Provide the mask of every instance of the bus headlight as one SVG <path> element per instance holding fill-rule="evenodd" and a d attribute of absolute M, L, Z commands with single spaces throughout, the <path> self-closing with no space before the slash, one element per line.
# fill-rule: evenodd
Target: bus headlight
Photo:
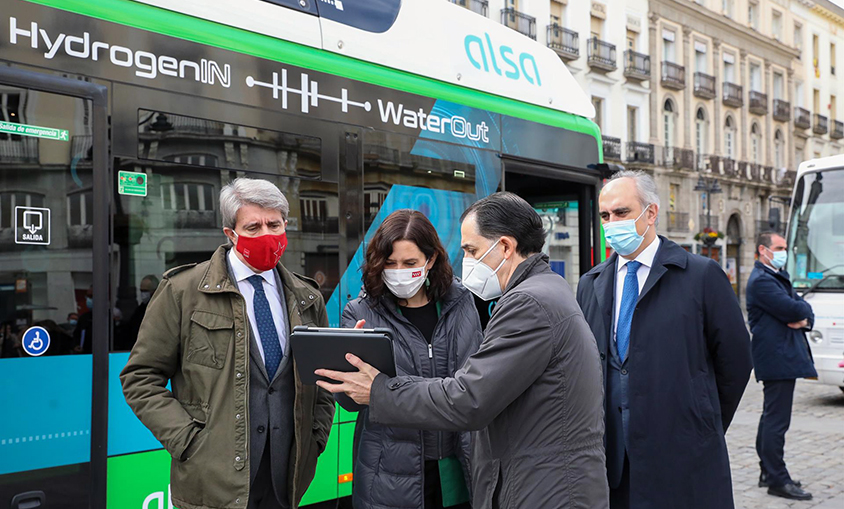
<path fill-rule="evenodd" d="M 815 343 L 819 343 L 823 342 L 823 336 L 821 332 L 817 330 L 814 330 L 809 332 L 809 339 Z"/>

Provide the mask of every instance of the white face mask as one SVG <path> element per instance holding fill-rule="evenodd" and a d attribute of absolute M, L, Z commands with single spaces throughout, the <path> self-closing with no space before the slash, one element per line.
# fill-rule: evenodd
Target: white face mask
<path fill-rule="evenodd" d="M 408 299 L 415 296 L 427 279 L 427 259 L 424 266 L 419 268 L 397 269 L 384 269 L 382 276 L 384 281 L 390 291 L 399 299 Z"/>
<path fill-rule="evenodd" d="M 506 261 L 506 257 L 495 270 L 481 262 L 499 243 L 499 239 L 488 249 L 480 259 L 475 259 L 470 256 L 464 256 L 462 264 L 463 276 L 462 282 L 465 287 L 480 298 L 487 301 L 500 297 L 504 293 L 497 275 L 498 272 Z"/>
<path fill-rule="evenodd" d="M 148 303 L 153 293 L 149 291 L 145 291 L 141 290 L 140 292 L 140 296 L 141 304 L 145 304 Z"/>

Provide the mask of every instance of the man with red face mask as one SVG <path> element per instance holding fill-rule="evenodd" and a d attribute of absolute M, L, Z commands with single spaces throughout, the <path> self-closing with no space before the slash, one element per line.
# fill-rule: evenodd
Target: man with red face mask
<path fill-rule="evenodd" d="M 296 325 L 328 326 L 326 310 L 316 282 L 288 271 L 280 262 L 287 244 L 286 229 L 289 204 L 277 187 L 268 181 L 239 178 L 224 187 L 219 198 L 224 232 L 230 243 L 217 249 L 209 261 L 176 268 L 165 273 L 162 282 L 151 299 L 135 345 L 121 376 L 126 402 L 171 455 L 171 493 L 173 503 L 183 509 L 217 508 L 296 509 L 314 475 L 317 459 L 326 445 L 335 409 L 332 395 L 314 386 L 303 386 L 295 371 L 288 338 Z"/>

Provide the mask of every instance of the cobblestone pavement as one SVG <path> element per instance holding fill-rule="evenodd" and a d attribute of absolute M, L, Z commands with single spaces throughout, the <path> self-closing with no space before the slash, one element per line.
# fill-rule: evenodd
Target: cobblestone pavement
<path fill-rule="evenodd" d="M 814 384 L 800 379 L 796 385 L 791 426 L 786 436 L 785 460 L 792 478 L 802 481 L 805 489 L 814 495 L 813 500 L 804 502 L 787 500 L 769 495 L 766 489 L 757 487 L 759 472 L 758 459 L 755 449 L 755 440 L 758 422 L 762 409 L 762 385 L 752 377 L 727 436 L 730 455 L 736 509 L 782 509 L 789 508 L 844 509 L 844 394 L 837 387 Z"/>

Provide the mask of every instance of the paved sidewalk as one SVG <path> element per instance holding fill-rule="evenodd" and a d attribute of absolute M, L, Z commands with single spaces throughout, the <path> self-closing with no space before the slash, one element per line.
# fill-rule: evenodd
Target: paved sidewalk
<path fill-rule="evenodd" d="M 813 500 L 805 502 L 791 501 L 768 495 L 765 489 L 757 487 L 759 472 L 758 459 L 755 449 L 755 440 L 758 422 L 762 407 L 762 385 L 751 379 L 739 409 L 727 435 L 727 440 L 730 453 L 736 509 L 782 509 L 787 508 L 844 509 L 844 394 L 836 387 L 819 385 L 800 380 L 796 386 L 791 427 L 786 437 L 785 460 L 793 479 L 802 481 L 805 489 L 814 495 Z"/>

